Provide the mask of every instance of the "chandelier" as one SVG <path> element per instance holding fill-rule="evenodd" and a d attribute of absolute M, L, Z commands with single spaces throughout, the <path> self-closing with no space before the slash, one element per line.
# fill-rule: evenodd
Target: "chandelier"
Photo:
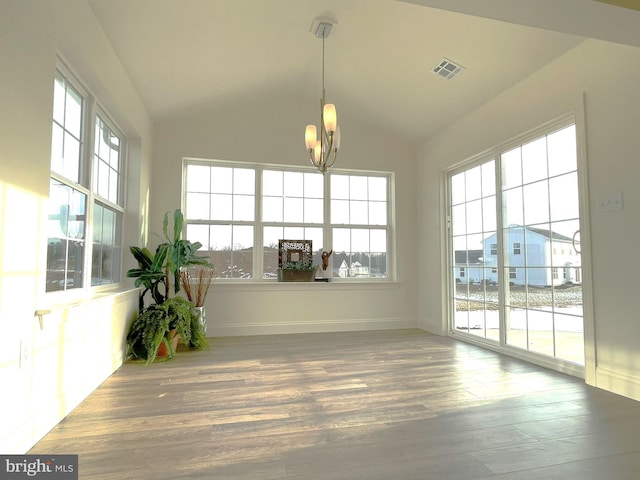
<path fill-rule="evenodd" d="M 325 88 L 324 84 L 325 60 L 325 50 L 324 46 L 325 40 L 330 34 L 334 24 L 326 20 L 316 20 L 313 25 L 312 32 L 315 36 L 322 39 L 322 86 L 320 128 L 320 134 L 318 140 L 316 125 L 307 125 L 305 132 L 305 142 L 311 163 L 323 174 L 334 165 L 340 145 L 340 130 L 337 124 L 337 117 L 335 104 L 325 104 Z"/>

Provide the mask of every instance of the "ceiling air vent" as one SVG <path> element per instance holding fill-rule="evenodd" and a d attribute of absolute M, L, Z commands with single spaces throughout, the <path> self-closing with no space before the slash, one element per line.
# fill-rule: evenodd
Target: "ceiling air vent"
<path fill-rule="evenodd" d="M 451 79 L 453 78 L 464 70 L 464 67 L 457 64 L 448 59 L 443 58 L 439 65 L 436 66 L 433 70 L 434 73 L 443 77 L 447 79 Z"/>

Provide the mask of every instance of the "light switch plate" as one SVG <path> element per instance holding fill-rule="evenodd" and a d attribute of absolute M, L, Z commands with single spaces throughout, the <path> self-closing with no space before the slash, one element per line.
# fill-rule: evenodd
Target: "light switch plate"
<path fill-rule="evenodd" d="M 623 209 L 622 192 L 612 192 L 614 193 L 599 194 L 597 198 L 597 211 L 604 212 L 614 211 Z"/>

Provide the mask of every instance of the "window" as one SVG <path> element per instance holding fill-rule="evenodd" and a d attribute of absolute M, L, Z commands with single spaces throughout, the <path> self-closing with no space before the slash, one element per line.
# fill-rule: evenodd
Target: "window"
<path fill-rule="evenodd" d="M 93 237 L 91 286 L 116 283 L 120 280 L 121 275 L 123 207 L 121 197 L 122 141 L 121 137 L 109 123 L 99 115 L 96 115 L 94 144 L 93 185 L 93 190 L 95 194 L 93 208 Z"/>
<path fill-rule="evenodd" d="M 314 172 L 306 172 L 286 171 L 269 169 L 263 171 L 262 180 L 263 256 L 263 278 L 276 278 L 278 263 L 278 239 L 298 239 L 311 240 L 314 248 L 314 263 L 320 264 L 324 241 L 323 227 L 324 221 L 324 180 L 322 174 Z"/>
<path fill-rule="evenodd" d="M 277 246 L 280 239 L 303 239 L 313 241 L 314 263 L 321 264 L 322 250 L 333 250 L 328 274 L 336 278 L 388 278 L 388 249 L 390 230 L 390 174 L 362 172 L 320 174 L 316 171 L 271 165 L 265 166 L 231 162 L 184 159 L 185 189 L 184 193 L 186 233 L 188 239 L 203 243 L 203 251 L 209 250 L 212 263 L 216 266 L 216 278 L 235 279 L 275 279 L 277 273 L 278 255 Z"/>
<path fill-rule="evenodd" d="M 493 243 L 490 246 L 490 255 L 497 255 L 497 244 Z"/>
<path fill-rule="evenodd" d="M 55 74 L 52 132 L 51 171 L 49 200 L 46 292 L 62 291 L 119 282 L 121 277 L 122 235 L 122 221 L 123 213 L 122 188 L 123 144 L 122 137 L 106 119 L 106 114 L 98 114 L 92 109 L 93 99 L 61 65 Z M 95 124 L 95 136 L 90 135 L 90 126 Z M 87 235 L 92 232 L 92 243 L 88 246 Z"/>
<path fill-rule="evenodd" d="M 516 279 L 517 277 L 517 269 L 514 267 L 509 267 L 509 278 L 512 279 Z"/>
<path fill-rule="evenodd" d="M 459 274 L 460 278 L 464 278 L 465 276 L 465 269 L 466 268 L 462 267 L 461 266 Z"/>
<path fill-rule="evenodd" d="M 521 244 L 518 242 L 514 242 L 513 247 L 513 254 L 516 255 L 520 255 L 521 253 Z"/>
<path fill-rule="evenodd" d="M 227 166 L 215 166 L 203 164 L 189 164 L 186 170 L 186 205 L 187 237 L 192 241 L 200 241 L 203 246 L 202 251 L 210 250 L 212 263 L 216 266 L 216 278 L 252 278 L 254 270 L 253 248 L 254 243 L 255 199 L 255 171 L 251 168 L 242 168 Z"/>
<path fill-rule="evenodd" d="M 338 264 L 338 276 L 343 277 L 387 277 L 387 221 L 388 217 L 387 198 L 388 181 L 386 177 L 358 175 L 347 175 L 331 174 L 331 219 L 334 256 L 334 267 Z"/>

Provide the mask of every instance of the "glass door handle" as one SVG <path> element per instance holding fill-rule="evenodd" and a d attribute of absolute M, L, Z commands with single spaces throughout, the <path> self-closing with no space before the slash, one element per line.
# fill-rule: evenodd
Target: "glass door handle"
<path fill-rule="evenodd" d="M 579 254 L 581 254 L 581 253 L 580 249 L 576 246 L 576 236 L 580 235 L 580 230 L 576 230 L 573 235 L 572 240 L 572 244 L 575 251 Z M 579 242 L 578 243 L 579 245 Z"/>

